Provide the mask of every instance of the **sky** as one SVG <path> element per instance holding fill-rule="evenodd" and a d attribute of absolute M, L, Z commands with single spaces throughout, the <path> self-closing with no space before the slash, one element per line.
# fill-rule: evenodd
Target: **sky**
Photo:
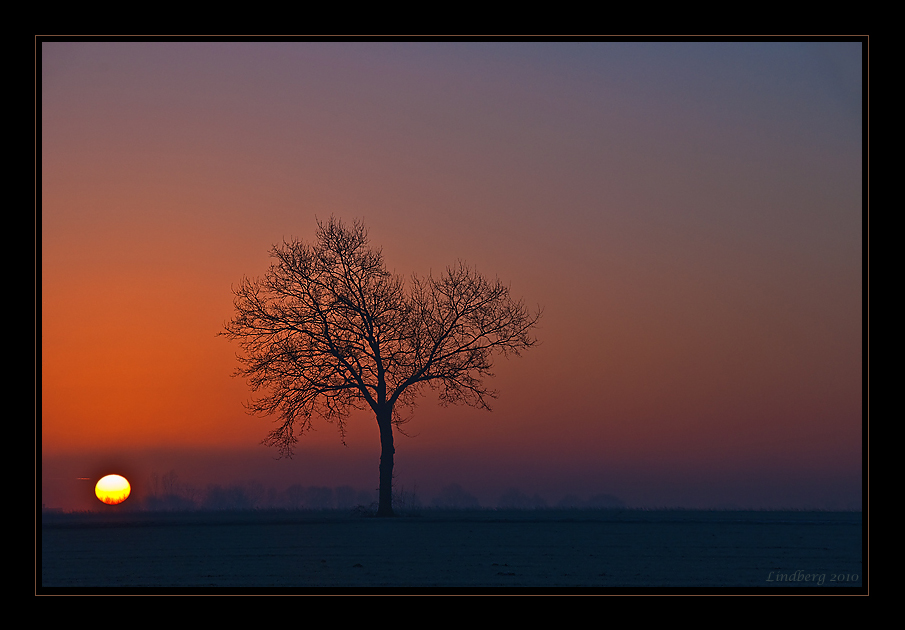
<path fill-rule="evenodd" d="M 105 473 L 125 474 L 137 498 L 149 492 L 149 479 L 174 471 L 186 487 L 254 483 L 280 490 L 292 485 L 376 489 L 380 443 L 373 413 L 353 413 L 344 446 L 334 425 L 319 421 L 289 461 L 261 443 L 273 420 L 246 414 L 249 386 L 234 374 L 238 347 L 218 334 L 233 314 L 233 286 L 267 271 L 270 247 L 292 237 L 312 241 L 320 218 L 362 219 L 393 273 L 435 274 L 460 259 L 509 285 L 513 294 L 544 310 L 536 334 L 541 343 L 516 359 L 497 359 L 491 384 L 500 394 L 491 411 L 439 406 L 429 391 L 396 441 L 396 484 L 425 501 L 455 483 L 491 508 L 509 487 L 555 504 L 562 496 L 610 494 L 636 507 L 861 508 L 863 477 L 863 54 L 861 42 L 180 42 L 40 42 L 40 193 L 37 220 L 36 424 L 42 504 L 65 509 L 99 509 L 92 484 Z"/>

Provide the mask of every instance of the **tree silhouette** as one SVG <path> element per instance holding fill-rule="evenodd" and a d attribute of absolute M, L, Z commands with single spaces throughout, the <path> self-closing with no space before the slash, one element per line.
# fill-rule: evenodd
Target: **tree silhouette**
<path fill-rule="evenodd" d="M 530 334 L 542 311 L 531 312 L 498 280 L 489 280 L 460 261 L 437 278 L 412 276 L 409 283 L 386 270 L 381 250 L 370 246 L 364 223 L 356 221 L 350 226 L 333 217 L 327 223 L 318 222 L 316 241 L 310 245 L 294 239 L 272 248 L 273 263 L 263 279 L 243 279 L 234 292 L 235 315 L 221 334 L 238 342 L 242 350 L 236 375 L 246 377 L 252 391 L 260 394 L 246 405 L 251 413 L 280 415 L 264 443 L 280 448 L 281 456 L 291 456 L 298 435 L 310 429 L 313 415 L 337 424 L 341 437 L 345 437 L 345 421 L 352 410 L 370 408 L 376 416 L 381 445 L 378 516 L 392 516 L 392 474 L 394 462 L 394 427 L 405 421 L 399 411 L 411 408 L 426 385 L 438 391 L 441 405 L 461 403 L 489 410 L 488 399 L 497 395 L 482 382 L 490 375 L 494 354 L 517 355 L 538 342 Z"/>

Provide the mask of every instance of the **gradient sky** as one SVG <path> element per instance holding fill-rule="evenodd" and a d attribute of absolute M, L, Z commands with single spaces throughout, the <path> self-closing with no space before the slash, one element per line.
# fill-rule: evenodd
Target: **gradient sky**
<path fill-rule="evenodd" d="M 493 386 L 501 392 L 492 412 L 438 405 L 427 395 L 396 445 L 396 481 L 427 499 L 455 482 L 489 505 L 510 485 L 554 503 L 564 495 L 610 493 L 638 506 L 861 507 L 863 375 L 862 43 L 187 43 L 43 42 L 41 46 L 40 382 L 38 415 L 44 504 L 94 510 L 93 480 L 109 471 L 127 475 L 140 495 L 144 480 L 172 469 L 194 486 L 256 479 L 269 486 L 312 485 L 376 488 L 379 447 L 376 420 L 365 411 L 351 418 L 346 448 L 325 421 L 301 440 L 294 460 L 275 460 L 276 451 L 260 445 L 271 421 L 244 413 L 250 390 L 232 375 L 238 348 L 217 334 L 232 314 L 232 285 L 267 270 L 270 246 L 291 236 L 311 240 L 319 217 L 362 218 L 392 271 L 425 274 L 461 259 L 509 283 L 514 294 L 544 308 L 537 347 L 515 360 L 498 360 Z"/>

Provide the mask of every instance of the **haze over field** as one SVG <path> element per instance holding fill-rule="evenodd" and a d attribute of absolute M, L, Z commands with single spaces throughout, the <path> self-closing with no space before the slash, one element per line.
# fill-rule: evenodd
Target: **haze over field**
<path fill-rule="evenodd" d="M 402 275 L 437 273 L 461 258 L 544 312 L 536 333 L 541 343 L 516 360 L 497 360 L 490 386 L 501 392 L 491 411 L 436 405 L 436 395 L 425 396 L 396 442 L 396 488 L 415 489 L 426 505 L 454 484 L 490 508 L 511 488 L 555 506 L 562 498 L 613 495 L 630 506 L 860 509 L 862 497 L 863 320 L 862 43 L 267 43 L 45 42 L 41 44 L 40 425 L 43 504 L 66 509 L 101 509 L 93 485 L 102 474 L 121 473 L 132 481 L 133 501 L 152 495 L 151 479 L 172 472 L 194 489 L 254 482 L 279 494 L 292 486 L 376 489 L 379 445 L 374 415 L 352 414 L 343 446 L 334 427 L 322 421 L 301 439 L 292 461 L 259 444 L 272 421 L 244 413 L 249 387 L 233 377 L 238 348 L 217 334 L 233 313 L 233 286 L 267 271 L 270 247 L 292 237 L 312 240 L 318 218 L 362 219 L 391 270 Z"/>

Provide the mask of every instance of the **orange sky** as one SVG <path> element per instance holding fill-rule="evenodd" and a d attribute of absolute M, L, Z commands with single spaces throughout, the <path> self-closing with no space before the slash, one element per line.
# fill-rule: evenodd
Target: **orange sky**
<path fill-rule="evenodd" d="M 418 483 L 427 495 L 454 481 L 488 502 L 507 484 L 543 494 L 552 503 L 568 491 L 613 493 L 634 504 L 821 506 L 840 493 L 842 506 L 861 505 L 863 388 L 862 44 L 710 44 L 389 44 L 44 42 L 41 47 L 40 381 L 38 415 L 45 498 L 53 505 L 76 506 L 70 481 L 112 457 L 140 479 L 172 469 L 199 486 L 255 476 L 274 484 L 376 485 L 378 442 L 374 418 L 356 415 L 345 449 L 329 424 L 303 438 L 304 461 L 276 463 L 260 443 L 270 424 L 243 413 L 248 387 L 232 377 L 237 349 L 217 334 L 231 314 L 233 284 L 266 271 L 269 247 L 289 236 L 312 239 L 318 217 L 363 218 L 391 268 L 402 275 L 435 271 L 461 258 L 510 284 L 513 293 L 545 308 L 537 335 L 543 343 L 519 359 L 498 362 L 494 385 L 502 393 L 492 412 L 438 407 L 427 397 L 397 445 L 397 470 L 403 483 Z"/>

